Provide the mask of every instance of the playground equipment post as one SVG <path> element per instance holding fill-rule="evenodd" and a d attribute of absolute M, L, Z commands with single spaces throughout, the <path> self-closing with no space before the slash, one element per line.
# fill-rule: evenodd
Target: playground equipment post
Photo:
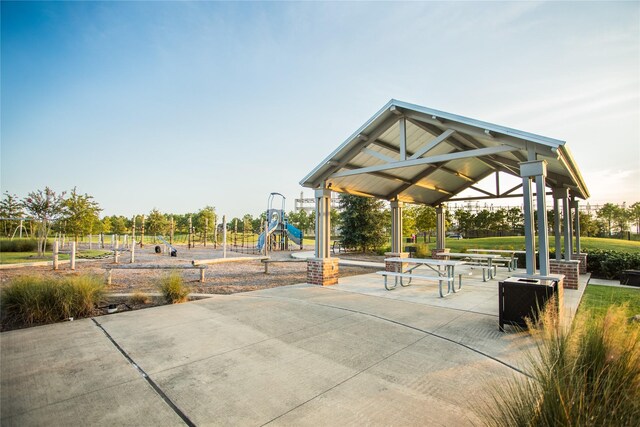
<path fill-rule="evenodd" d="M 265 257 L 268 256 L 268 219 L 265 219 L 264 226 L 264 237 L 265 235 L 264 244 L 264 251 Z"/>
<path fill-rule="evenodd" d="M 204 246 L 205 248 L 207 244 L 207 240 L 208 222 L 208 218 L 205 218 L 204 236 Z"/>
<path fill-rule="evenodd" d="M 227 230 L 226 215 L 223 215 L 223 221 L 222 219 L 223 229 L 223 243 L 222 241 L 223 249 L 223 258 L 226 258 L 226 251 L 227 247 L 226 243 L 227 237 L 227 233 L 226 235 Z"/>
<path fill-rule="evenodd" d="M 142 248 L 144 243 L 144 239 L 145 223 L 145 216 L 143 213 L 141 220 L 141 236 L 140 247 Z"/>

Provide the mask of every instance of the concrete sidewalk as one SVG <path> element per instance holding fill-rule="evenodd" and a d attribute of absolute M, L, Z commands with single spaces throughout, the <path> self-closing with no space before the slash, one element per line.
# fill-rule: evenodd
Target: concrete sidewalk
<path fill-rule="evenodd" d="M 533 344 L 525 333 L 499 333 L 496 313 L 477 311 L 454 298 L 464 295 L 459 293 L 436 305 L 341 290 L 342 285 L 332 288 L 298 285 L 234 295 L 219 295 L 200 301 L 123 313 L 0 334 L 1 359 L 1 425 L 6 426 L 83 424 L 88 425 L 392 425 L 480 425 L 479 410 L 484 407 L 491 383 L 519 374 L 523 351 Z M 424 292 L 435 293 L 435 288 L 424 288 Z"/>

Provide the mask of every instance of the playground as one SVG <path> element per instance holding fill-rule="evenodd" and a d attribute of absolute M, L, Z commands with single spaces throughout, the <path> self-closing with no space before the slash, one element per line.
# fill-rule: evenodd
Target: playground
<path fill-rule="evenodd" d="M 193 293 L 218 294 L 229 294 L 295 284 L 305 282 L 306 278 L 306 262 L 283 262 L 270 266 L 268 274 L 264 274 L 265 266 L 257 255 L 255 259 L 238 262 L 231 261 L 208 266 L 204 283 L 199 283 L 199 271 L 195 269 L 184 269 L 179 271 Z M 209 259 L 223 259 L 223 248 L 210 246 L 198 246 L 188 249 L 186 245 L 176 244 L 177 257 L 170 257 L 163 253 L 157 254 L 154 249 L 157 245 L 145 244 L 143 248 L 135 248 L 136 264 L 165 266 L 182 265 Z M 0 287 L 15 277 L 24 275 L 49 276 L 53 277 L 67 275 L 90 274 L 105 276 L 105 269 L 113 265 L 113 255 L 103 259 L 78 261 L 76 270 L 71 270 L 68 264 L 62 263 L 58 270 L 54 271 L 50 265 L 16 268 L 2 268 L 0 275 Z M 122 269 L 113 271 L 112 283 L 107 288 L 107 293 L 157 292 L 157 280 L 171 273 L 166 269 Z M 345 277 L 352 275 L 372 272 L 371 268 L 348 266 L 341 269 L 341 275 Z M 271 260 L 291 260 L 291 251 L 274 251 L 268 254 Z M 227 257 L 230 261 L 235 258 L 249 258 L 245 254 L 227 251 Z M 128 266 L 127 252 L 120 254 L 120 265 Z"/>

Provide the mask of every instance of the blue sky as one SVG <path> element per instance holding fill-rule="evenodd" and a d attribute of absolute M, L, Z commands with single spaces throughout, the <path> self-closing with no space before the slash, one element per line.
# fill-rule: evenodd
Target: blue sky
<path fill-rule="evenodd" d="M 592 193 L 591 203 L 640 201 L 640 2 L 471 2 L 230 3 L 198 2 L 77 2 L 15 3 L 2 1 L 1 44 L 1 189 L 21 196 L 47 185 L 58 191 L 74 188 L 93 195 L 107 214 L 133 215 L 156 208 L 166 212 L 189 212 L 212 204 L 221 215 L 238 216 L 262 211 L 272 190 L 286 194 L 288 211 L 302 189 L 297 183 L 387 101 L 393 98 L 567 141 Z"/>

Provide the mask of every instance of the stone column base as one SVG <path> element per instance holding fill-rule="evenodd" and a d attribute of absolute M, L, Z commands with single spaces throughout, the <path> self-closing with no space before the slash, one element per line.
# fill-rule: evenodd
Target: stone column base
<path fill-rule="evenodd" d="M 307 283 L 315 285 L 326 286 L 338 284 L 339 268 L 339 258 L 309 258 L 307 261 Z"/>
<path fill-rule="evenodd" d="M 431 254 L 433 259 L 437 259 L 448 260 L 449 258 L 446 254 L 450 252 L 450 248 L 446 248 L 442 249 L 432 249 Z"/>
<path fill-rule="evenodd" d="M 580 261 L 579 273 L 582 274 L 586 274 L 587 272 L 587 253 L 573 253 L 571 257 L 576 260 Z"/>
<path fill-rule="evenodd" d="M 564 288 L 571 289 L 578 289 L 578 285 L 580 261 L 576 260 L 555 260 L 551 259 L 550 262 L 550 274 L 560 274 L 565 276 L 563 282 Z"/>
<path fill-rule="evenodd" d="M 400 272 L 400 273 L 405 271 L 408 265 L 407 263 L 391 262 L 385 261 L 385 271 L 394 272 Z M 408 258 L 410 253 L 404 252 L 396 253 L 392 252 L 385 253 L 385 257 L 390 258 L 396 257 L 399 258 Z"/>

